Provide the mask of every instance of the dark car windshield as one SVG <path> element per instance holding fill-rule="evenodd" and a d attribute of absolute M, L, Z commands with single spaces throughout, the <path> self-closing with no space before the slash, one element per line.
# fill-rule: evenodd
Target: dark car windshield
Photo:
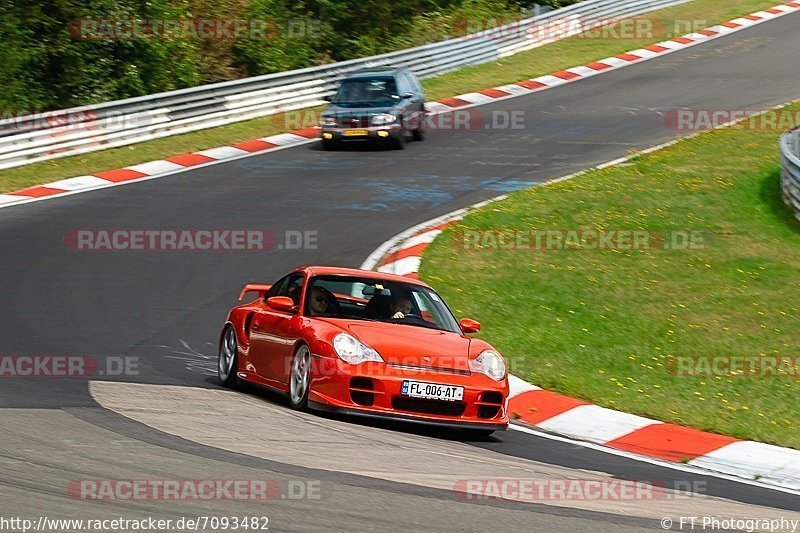
<path fill-rule="evenodd" d="M 306 294 L 305 315 L 313 316 L 387 322 L 435 329 L 460 333 L 459 325 L 447 306 L 435 291 L 426 287 L 410 283 L 369 278 L 368 277 L 334 276 L 318 276 L 311 279 Z"/>
<path fill-rule="evenodd" d="M 393 77 L 376 77 L 372 78 L 358 77 L 344 80 L 332 101 L 337 105 L 348 107 L 367 106 L 371 107 L 390 106 L 399 100 L 396 84 Z"/>

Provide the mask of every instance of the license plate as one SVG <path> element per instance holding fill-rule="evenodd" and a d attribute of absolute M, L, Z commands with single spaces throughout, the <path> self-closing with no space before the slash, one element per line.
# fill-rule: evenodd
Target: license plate
<path fill-rule="evenodd" d="M 432 399 L 448 401 L 461 401 L 463 398 L 464 388 L 457 386 L 450 386 L 438 384 L 406 380 L 403 382 L 401 391 L 402 395 L 417 398 Z"/>
<path fill-rule="evenodd" d="M 369 131 L 365 129 L 347 129 L 343 131 L 343 135 L 346 136 L 367 136 L 369 133 Z"/>

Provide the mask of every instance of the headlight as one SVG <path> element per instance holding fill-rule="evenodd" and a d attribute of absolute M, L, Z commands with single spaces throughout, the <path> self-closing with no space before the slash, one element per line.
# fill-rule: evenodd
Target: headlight
<path fill-rule="evenodd" d="M 352 336 L 345 333 L 340 333 L 333 338 L 333 347 L 340 359 L 350 364 L 356 365 L 368 361 L 384 362 L 382 358 L 378 352 L 362 343 Z"/>
<path fill-rule="evenodd" d="M 339 125 L 334 117 L 322 117 L 321 120 L 321 126 L 337 127 L 335 126 Z"/>
<path fill-rule="evenodd" d="M 482 373 L 499 382 L 506 377 L 507 373 L 505 362 L 499 354 L 492 350 L 485 350 L 474 359 L 470 360 L 470 370 L 474 372 Z"/>
<path fill-rule="evenodd" d="M 379 114 L 373 115 L 371 121 L 373 125 L 385 125 L 390 124 L 396 121 L 397 119 L 396 115 L 391 114 L 387 113 L 381 113 Z"/>

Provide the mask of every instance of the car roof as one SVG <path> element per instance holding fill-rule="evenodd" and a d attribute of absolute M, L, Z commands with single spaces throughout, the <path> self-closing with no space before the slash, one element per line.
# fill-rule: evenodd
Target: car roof
<path fill-rule="evenodd" d="M 406 67 L 383 66 L 377 67 L 366 68 L 352 73 L 347 76 L 347 78 L 369 77 L 382 76 L 392 76 L 401 71 L 406 69 Z"/>
<path fill-rule="evenodd" d="M 409 277 L 375 271 L 340 267 L 314 265 L 316 266 L 305 266 L 296 270 L 303 271 L 309 276 L 324 275 L 337 275 L 363 277 L 382 280 L 402 282 L 429 287 L 427 284 L 419 280 Z"/>

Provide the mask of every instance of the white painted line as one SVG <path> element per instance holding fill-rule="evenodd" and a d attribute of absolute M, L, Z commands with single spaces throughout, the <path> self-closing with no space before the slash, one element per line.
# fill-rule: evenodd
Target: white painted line
<path fill-rule="evenodd" d="M 509 395 L 509 399 L 519 395 L 526 392 L 538 390 L 542 390 L 541 388 L 529 383 L 522 379 L 510 374 L 508 377 L 510 391 Z"/>
<path fill-rule="evenodd" d="M 87 175 L 62 180 L 47 184 L 44 186 L 71 191 L 75 191 L 87 188 L 95 187 L 109 184 L 112 182 L 95 176 Z"/>
<path fill-rule="evenodd" d="M 653 424 L 660 424 L 661 422 L 643 417 L 605 408 L 595 405 L 580 405 L 535 425 L 540 428 L 549 431 L 602 444 Z"/>
<path fill-rule="evenodd" d="M 742 441 L 732 443 L 690 461 L 691 465 L 752 479 L 757 479 L 791 489 L 800 490 L 800 450 L 794 450 L 751 441 Z"/>
<path fill-rule="evenodd" d="M 471 103 L 478 104 L 484 103 L 491 102 L 495 101 L 496 99 L 486 95 L 476 92 L 468 93 L 456 96 L 460 99 Z"/>
<path fill-rule="evenodd" d="M 402 242 L 402 243 L 398 249 L 400 250 L 413 247 L 422 244 L 428 244 L 432 242 L 442 231 L 437 229 L 424 232 L 416 235 Z"/>
<path fill-rule="evenodd" d="M 280 146 L 289 146 L 301 142 L 310 140 L 306 138 L 295 134 L 289 133 L 285 133 L 281 134 L 278 134 L 263 138 L 258 140 L 271 143 Z"/>
<path fill-rule="evenodd" d="M 546 85 L 549 87 L 553 87 L 567 83 L 567 80 L 551 75 L 547 75 L 531 79 L 530 81 L 538 82 Z"/>
<path fill-rule="evenodd" d="M 33 197 L 17 195 L 0 194 L 0 204 L 5 204 L 17 202 L 32 199 Z"/>
<path fill-rule="evenodd" d="M 400 259 L 382 266 L 377 269 L 380 272 L 401 275 L 405 275 L 418 272 L 421 261 L 421 257 L 417 256 L 413 256 Z"/>
<path fill-rule="evenodd" d="M 197 152 L 194 153 L 212 158 L 213 159 L 220 160 L 243 155 L 251 155 L 247 151 L 229 146 L 225 146 Z"/>
<path fill-rule="evenodd" d="M 800 495 L 800 490 L 772 485 L 755 480 L 747 479 L 733 475 L 711 471 L 691 465 L 666 461 L 611 448 L 598 444 L 561 436 L 538 430 L 512 422 L 509 429 L 546 439 L 570 444 L 612 455 L 626 458 L 674 470 L 712 477 L 737 482 L 743 484 L 795 495 Z"/>
<path fill-rule="evenodd" d="M 125 168 L 139 172 L 140 172 L 149 176 L 182 169 L 186 167 L 164 160 L 157 160 L 126 167 Z M 216 157 L 214 158 L 218 159 L 220 158 Z"/>
<path fill-rule="evenodd" d="M 496 87 L 496 89 L 503 91 L 512 95 L 519 95 L 530 94 L 532 91 L 529 89 L 519 85 L 515 84 L 505 85 Z"/>

